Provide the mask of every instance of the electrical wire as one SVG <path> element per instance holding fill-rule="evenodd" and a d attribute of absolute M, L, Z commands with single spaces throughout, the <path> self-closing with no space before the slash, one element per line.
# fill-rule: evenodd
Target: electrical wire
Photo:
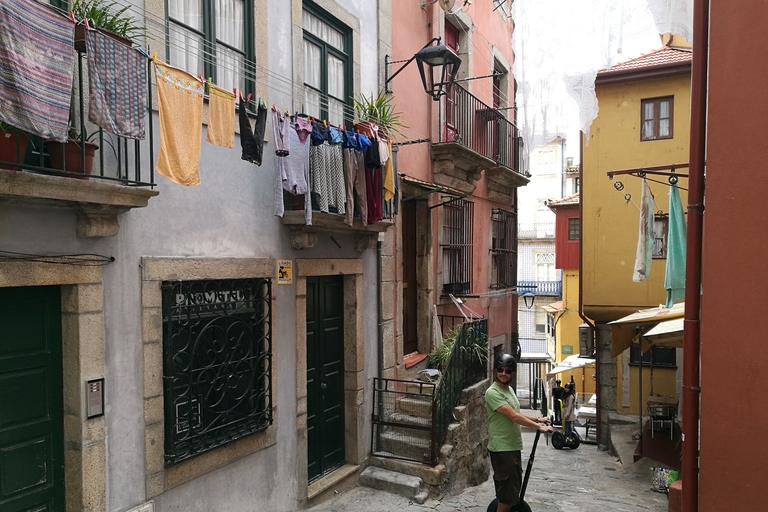
<path fill-rule="evenodd" d="M 115 261 L 114 257 L 95 254 L 88 254 L 50 255 L 39 255 L 0 250 L 0 262 L 30 262 L 54 264 L 59 264 L 75 266 L 104 266 Z"/>

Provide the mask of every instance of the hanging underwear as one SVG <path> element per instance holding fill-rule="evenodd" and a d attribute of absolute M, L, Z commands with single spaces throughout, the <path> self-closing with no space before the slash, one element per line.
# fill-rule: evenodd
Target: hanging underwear
<path fill-rule="evenodd" d="M 295 122 L 295 128 L 301 144 L 304 145 L 307 139 L 312 132 L 312 127 L 310 121 L 304 118 L 297 116 Z"/>

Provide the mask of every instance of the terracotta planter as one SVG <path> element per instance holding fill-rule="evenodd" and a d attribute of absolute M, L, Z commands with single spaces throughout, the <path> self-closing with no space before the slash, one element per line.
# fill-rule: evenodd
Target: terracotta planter
<path fill-rule="evenodd" d="M 73 177 L 79 179 L 89 179 L 87 175 L 90 175 L 92 171 L 93 159 L 98 145 L 88 142 L 81 143 L 81 141 L 69 139 L 66 143 L 50 140 L 45 141 L 44 143 L 50 157 L 51 167 L 72 173 L 81 174 L 86 174 L 83 176 L 73 176 L 61 174 L 56 174 L 60 176 Z M 85 156 L 84 167 L 82 157 L 81 144 L 85 144 Z M 65 159 L 62 161 L 62 154 Z"/>
<path fill-rule="evenodd" d="M 365 121 L 363 122 L 357 123 L 354 126 L 356 131 L 360 133 L 364 134 L 370 138 L 378 134 L 376 132 L 373 127 L 377 127 L 376 123 Z"/>
<path fill-rule="evenodd" d="M 85 35 L 85 27 L 82 23 L 75 26 L 74 47 L 78 52 L 86 52 Z M 132 40 L 119 35 L 113 32 L 97 27 L 96 30 L 130 47 L 132 46 Z"/>
<path fill-rule="evenodd" d="M 28 138 L 26 134 L 15 131 L 10 131 L 0 130 L 0 161 L 9 162 L 14 162 L 23 163 L 25 155 Z M 0 164 L 0 169 L 6 169 L 20 171 L 20 167 L 7 164 Z"/>

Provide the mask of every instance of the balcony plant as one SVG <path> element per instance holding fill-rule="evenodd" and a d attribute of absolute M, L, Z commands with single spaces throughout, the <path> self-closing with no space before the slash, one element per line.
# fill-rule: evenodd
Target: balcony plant
<path fill-rule="evenodd" d="M 127 12 L 131 6 L 122 6 L 116 2 L 105 0 L 75 0 L 72 4 L 72 11 L 76 20 L 88 19 L 89 25 L 118 40 L 130 47 L 133 38 L 143 36 L 145 32 L 145 28 L 138 24 Z M 75 35 L 75 47 L 80 51 L 85 51 L 84 34 L 84 28 L 83 24 L 77 24 Z"/>
<path fill-rule="evenodd" d="M 399 137 L 407 138 L 401 131 L 408 128 L 401 119 L 402 113 L 395 110 L 392 104 L 393 96 L 387 97 L 384 93 L 380 93 L 378 97 L 368 96 L 361 94 L 353 98 L 356 114 L 358 121 L 354 127 L 367 135 L 375 135 L 376 128 L 385 136 L 394 139 Z"/>
<path fill-rule="evenodd" d="M 98 131 L 89 135 L 86 130 L 79 134 L 71 122 L 70 123 L 68 134 L 69 140 L 63 143 L 55 140 L 47 140 L 43 142 L 50 159 L 50 166 L 54 169 L 58 169 L 77 174 L 83 174 L 82 177 L 63 175 L 61 176 L 74 177 L 81 179 L 89 179 L 87 175 L 91 175 L 95 153 L 99 146 L 93 142 L 98 134 Z M 83 147 L 85 159 L 83 161 Z"/>

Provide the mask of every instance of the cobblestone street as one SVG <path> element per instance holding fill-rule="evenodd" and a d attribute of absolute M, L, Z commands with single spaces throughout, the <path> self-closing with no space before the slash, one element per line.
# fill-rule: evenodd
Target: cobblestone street
<path fill-rule="evenodd" d="M 625 464 L 607 452 L 597 450 L 595 445 L 583 444 L 576 450 L 555 450 L 543 435 L 539 443 L 525 499 L 534 512 L 667 512 L 667 496 L 650 490 L 651 479 L 650 474 L 651 461 L 642 459 L 633 465 L 630 451 L 620 454 L 625 460 Z M 420 505 L 398 495 L 359 486 L 309 510 L 313 512 L 340 512 L 364 510 L 378 512 L 410 511 L 415 512 L 483 512 L 494 497 L 493 483 L 490 479 L 479 486 L 467 489 L 459 495 L 447 497 L 440 501 L 430 500 Z M 632 427 L 618 427 L 613 443 L 631 446 Z M 524 447 L 522 464 L 526 465 L 535 434 L 527 429 L 523 430 Z M 616 437 L 626 437 L 625 441 Z"/>

